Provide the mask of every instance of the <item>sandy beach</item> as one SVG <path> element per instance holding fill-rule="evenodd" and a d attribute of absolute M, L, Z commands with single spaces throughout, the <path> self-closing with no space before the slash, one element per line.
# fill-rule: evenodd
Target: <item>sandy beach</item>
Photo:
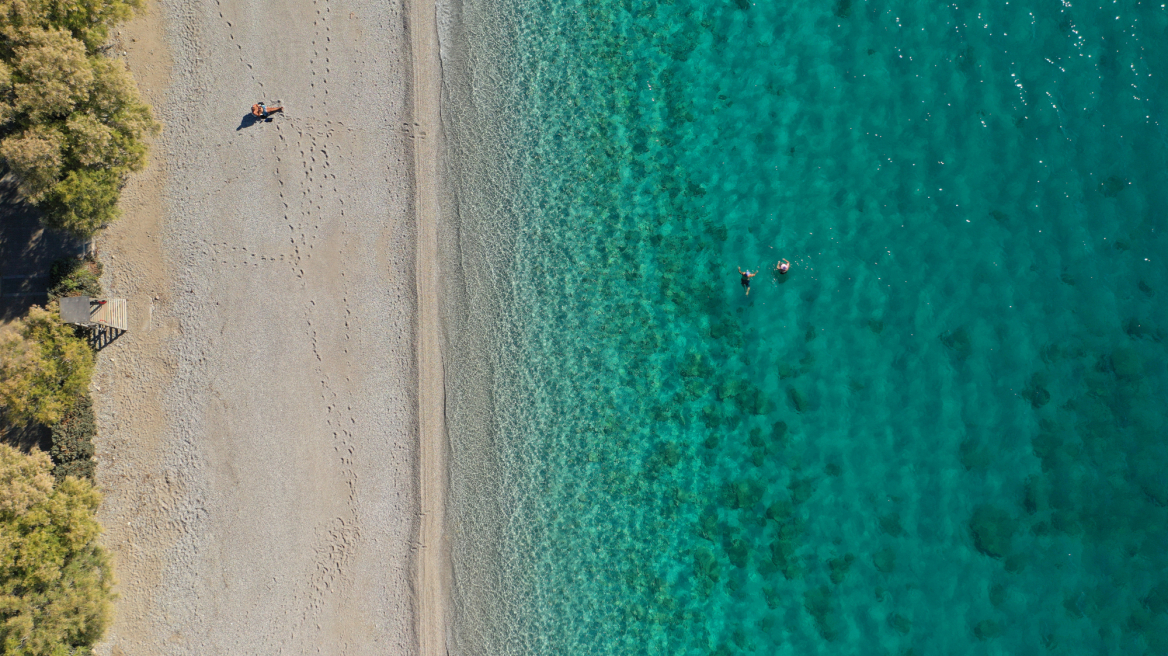
<path fill-rule="evenodd" d="M 116 44 L 165 126 L 147 171 L 131 180 L 123 200 L 124 217 L 97 240 L 109 295 L 129 299 L 132 329 L 102 352 L 94 390 L 100 425 L 98 481 L 106 494 L 101 516 L 119 580 L 116 620 L 98 654 L 371 654 L 444 653 L 446 577 L 442 508 L 445 483 L 440 339 L 434 297 L 437 293 L 436 258 L 428 257 L 427 221 L 432 221 L 437 128 L 438 69 L 431 4 L 402 5 L 364 0 L 160 0 L 118 32 Z M 271 122 L 254 122 L 246 115 L 253 101 L 286 106 Z"/>

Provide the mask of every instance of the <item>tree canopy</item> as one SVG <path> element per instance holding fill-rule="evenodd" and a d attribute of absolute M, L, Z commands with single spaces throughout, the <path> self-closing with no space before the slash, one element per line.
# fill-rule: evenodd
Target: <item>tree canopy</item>
<path fill-rule="evenodd" d="M 95 52 L 106 42 L 111 27 L 132 17 L 135 12 L 145 6 L 142 0 L 18 0 L 4 0 L 0 5 L 0 34 L 11 40 L 23 32 L 35 28 L 47 29 L 51 27 L 63 28 L 84 44 L 90 52 Z"/>
<path fill-rule="evenodd" d="M 102 531 L 94 516 L 101 497 L 89 482 L 69 476 L 54 486 L 49 457 L 39 450 L 27 455 L 0 443 L 0 652 L 16 656 L 59 656 L 88 653 L 88 648 L 100 638 L 111 618 L 113 575 L 109 557 L 96 541 Z"/>
<path fill-rule="evenodd" d="M 14 322 L 0 337 L 0 404 L 8 421 L 21 426 L 32 420 L 48 426 L 57 423 L 77 400 L 86 394 L 94 365 L 94 354 L 85 341 L 75 335 L 73 328 L 60 322 L 55 304 L 49 309 L 32 307 L 27 316 Z"/>
<path fill-rule="evenodd" d="M 108 37 L 108 28 L 140 9 L 143 0 L 0 0 L 0 156 L 19 180 L 22 196 L 42 209 L 48 225 L 86 238 L 117 217 L 117 201 L 126 176 L 145 167 L 147 150 L 146 138 L 158 132 L 159 127 L 123 62 L 105 56 L 99 49 Z"/>

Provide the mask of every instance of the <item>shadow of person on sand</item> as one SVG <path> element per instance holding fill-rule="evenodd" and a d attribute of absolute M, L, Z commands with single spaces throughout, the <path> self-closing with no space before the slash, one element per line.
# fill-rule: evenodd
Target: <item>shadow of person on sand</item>
<path fill-rule="evenodd" d="M 257 123 L 262 121 L 262 119 L 249 112 L 242 117 L 240 124 L 236 129 L 238 131 L 248 128 Z"/>
<path fill-rule="evenodd" d="M 258 123 L 265 122 L 271 122 L 274 118 L 274 112 L 270 114 L 265 118 L 260 118 L 249 112 L 242 117 L 240 125 L 235 129 L 238 131 L 248 128 Z"/>

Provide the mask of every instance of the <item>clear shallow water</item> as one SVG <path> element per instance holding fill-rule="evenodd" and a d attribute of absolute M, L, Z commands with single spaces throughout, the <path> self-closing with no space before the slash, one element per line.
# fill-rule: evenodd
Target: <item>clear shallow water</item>
<path fill-rule="evenodd" d="M 472 654 L 1158 654 L 1168 652 L 1168 469 L 1165 347 L 1165 89 L 1168 13 L 1160 4 L 824 2 L 497 1 L 459 6 L 445 38 L 450 176 L 450 398 L 458 649 Z M 737 267 L 763 270 L 744 296 Z M 780 256 L 795 265 L 785 278 L 768 273 Z"/>

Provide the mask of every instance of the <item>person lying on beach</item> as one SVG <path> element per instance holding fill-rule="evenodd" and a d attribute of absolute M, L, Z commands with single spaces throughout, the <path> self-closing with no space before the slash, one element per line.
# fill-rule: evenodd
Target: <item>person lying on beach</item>
<path fill-rule="evenodd" d="M 790 268 L 790 264 L 787 260 L 783 259 L 776 263 L 775 271 L 779 274 L 786 274 Z"/>
<path fill-rule="evenodd" d="M 749 295 L 750 291 L 750 278 L 754 277 L 758 273 L 747 270 L 748 271 L 743 271 L 740 266 L 737 271 L 742 275 L 741 282 L 746 291 L 746 295 Z"/>
<path fill-rule="evenodd" d="M 264 102 L 259 102 L 252 106 L 252 114 L 260 119 L 267 119 L 272 114 L 278 112 L 282 112 L 284 108 L 281 106 L 270 108 L 267 107 Z"/>

